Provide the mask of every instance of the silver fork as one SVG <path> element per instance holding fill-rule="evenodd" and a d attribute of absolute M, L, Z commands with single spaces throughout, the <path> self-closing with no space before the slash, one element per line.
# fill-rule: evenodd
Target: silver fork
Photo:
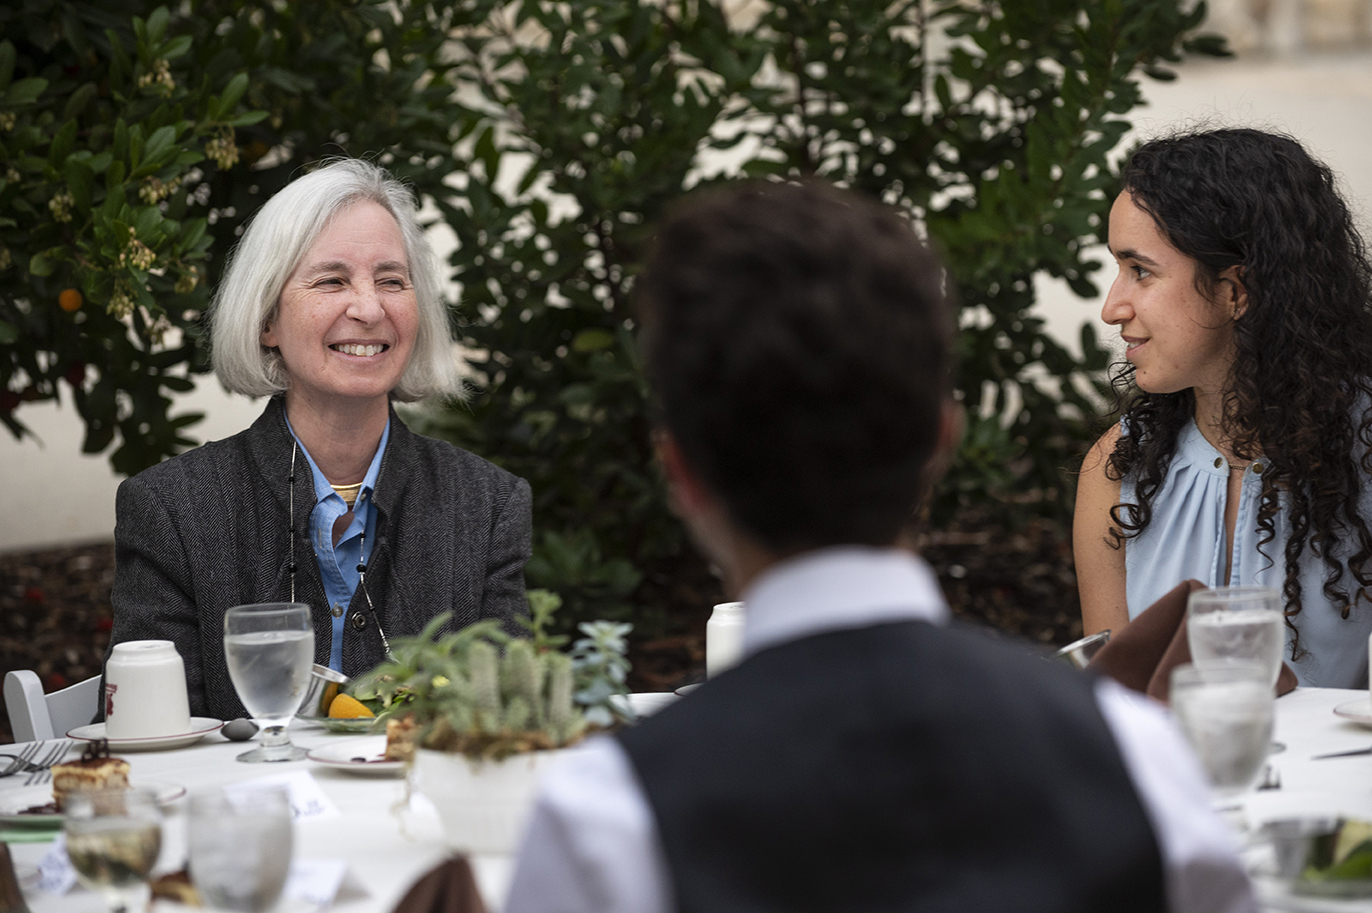
<path fill-rule="evenodd" d="M 42 742 L 34 741 L 26 744 L 18 755 L 2 755 L 9 759 L 7 765 L 0 772 L 0 777 L 8 776 L 23 772 L 31 772 L 34 768 L 32 761 L 42 746 Z"/>
<path fill-rule="evenodd" d="M 51 778 L 51 766 L 56 763 L 65 755 L 71 744 L 69 740 L 63 739 L 53 746 L 44 754 L 32 762 L 38 768 L 31 772 L 25 782 L 27 786 L 45 783 Z"/>

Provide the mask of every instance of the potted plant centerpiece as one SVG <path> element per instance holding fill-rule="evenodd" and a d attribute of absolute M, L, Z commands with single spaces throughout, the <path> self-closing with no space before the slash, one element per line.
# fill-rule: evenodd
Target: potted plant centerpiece
<path fill-rule="evenodd" d="M 437 806 L 448 843 L 467 853 L 512 853 L 533 799 L 538 773 L 564 749 L 577 743 L 590 732 L 631 721 L 633 715 L 626 698 L 628 625 L 602 621 L 580 624 L 581 636 L 564 649 L 571 638 L 547 633 L 548 622 L 561 601 L 554 593 L 531 591 L 528 637 L 511 637 L 494 621 L 484 621 L 439 637 L 448 615 L 437 616 L 418 636 L 394 639 L 391 658 L 358 681 L 353 692 L 382 708 L 392 748 L 400 742 L 402 755 L 413 751 L 412 783 Z"/>

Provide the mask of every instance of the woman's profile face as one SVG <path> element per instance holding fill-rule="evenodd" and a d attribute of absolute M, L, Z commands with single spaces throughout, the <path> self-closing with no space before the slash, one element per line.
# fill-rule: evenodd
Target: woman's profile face
<path fill-rule="evenodd" d="M 1119 270 L 1102 310 L 1102 320 L 1118 328 L 1126 347 L 1125 357 L 1135 366 L 1135 384 L 1148 393 L 1173 393 L 1193 387 L 1198 395 L 1223 393 L 1234 357 L 1234 322 L 1244 302 L 1234 282 L 1222 282 L 1220 300 L 1210 300 L 1196 288 L 1197 261 L 1175 249 L 1158 227 L 1151 215 L 1137 206 L 1127 191 L 1114 202 L 1109 219 L 1109 247 Z"/>
<path fill-rule="evenodd" d="M 365 200 L 339 212 L 316 239 L 285 284 L 276 312 L 261 335 L 261 344 L 278 349 L 289 377 L 288 400 L 304 400 L 320 406 L 351 404 L 371 400 L 385 400 L 404 374 L 414 347 L 418 323 L 418 309 L 401 232 L 395 219 L 383 206 Z"/>

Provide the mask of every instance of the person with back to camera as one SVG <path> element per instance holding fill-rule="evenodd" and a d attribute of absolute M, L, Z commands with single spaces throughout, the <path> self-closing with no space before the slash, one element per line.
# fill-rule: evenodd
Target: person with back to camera
<path fill-rule="evenodd" d="M 396 417 L 390 402 L 460 394 L 460 382 L 435 262 L 418 222 L 413 195 L 378 166 L 359 160 L 341 160 L 298 178 L 262 206 L 243 235 L 211 309 L 212 361 L 220 382 L 233 393 L 271 397 L 261 417 L 246 431 L 177 456 L 122 483 L 118 490 L 113 644 L 134 639 L 171 639 L 185 660 L 191 714 L 227 719 L 246 715 L 228 678 L 222 646 L 224 612 L 233 605 L 277 601 L 308 602 L 313 614 L 317 662 L 354 676 L 384 659 L 387 638 L 418 633 L 439 612 L 451 611 L 453 629 L 489 617 L 512 624 L 526 609 L 522 569 L 531 552 L 531 498 L 528 483 L 452 445 L 415 435 Z"/>
<path fill-rule="evenodd" d="M 1109 218 L 1109 247 L 1120 269 L 1103 307 L 1102 320 L 1119 328 L 1128 360 L 1117 379 L 1134 387 L 1119 423 L 1099 439 L 1082 465 L 1074 527 L 1074 547 L 1085 631 L 1120 628 L 1180 582 L 1192 577 L 1208 585 L 1271 585 L 1283 594 L 1288 626 L 1286 658 L 1301 685 L 1365 688 L 1372 617 L 1367 587 L 1372 581 L 1372 492 L 1367 483 L 1372 427 L 1372 314 L 1369 310 L 1369 267 L 1362 242 L 1330 171 L 1290 137 L 1245 128 L 1186 133 L 1145 143 L 1129 159 Z"/>
<path fill-rule="evenodd" d="M 1256 907 L 1224 826 L 1212 815 L 1199 768 L 1163 711 L 1111 681 L 1089 677 L 997 639 L 948 625 L 949 613 L 929 565 L 897 544 L 936 467 L 954 446 L 959 422 L 950 396 L 951 320 L 939 264 L 900 215 L 870 200 L 817 185 L 749 184 L 693 200 L 661 228 L 638 290 L 645 308 L 644 350 L 659 409 L 658 445 L 676 508 L 697 545 L 747 603 L 743 662 L 630 730 L 591 741 L 545 777 L 518 859 L 505 913 L 937 910 L 958 911 L 1248 911 Z"/>

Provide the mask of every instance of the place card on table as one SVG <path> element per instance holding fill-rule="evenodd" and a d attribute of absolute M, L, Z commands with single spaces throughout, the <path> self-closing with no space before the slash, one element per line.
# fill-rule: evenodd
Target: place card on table
<path fill-rule="evenodd" d="M 288 878 L 282 893 L 289 899 L 301 901 L 323 908 L 332 906 L 347 873 L 347 865 L 345 859 L 294 859 L 291 863 Z"/>
<path fill-rule="evenodd" d="M 284 786 L 287 790 L 293 820 L 320 817 L 339 817 L 341 813 L 335 804 L 329 799 L 313 776 L 307 771 L 294 771 L 286 773 L 262 776 L 238 782 L 225 787 L 225 792 L 231 800 L 238 795 L 249 793 L 267 786 Z"/>
<path fill-rule="evenodd" d="M 77 876 L 65 849 L 65 835 L 60 833 L 54 836 L 52 845 L 38 863 L 39 877 L 38 889 L 43 892 L 56 895 L 67 894 L 77 883 Z"/>

